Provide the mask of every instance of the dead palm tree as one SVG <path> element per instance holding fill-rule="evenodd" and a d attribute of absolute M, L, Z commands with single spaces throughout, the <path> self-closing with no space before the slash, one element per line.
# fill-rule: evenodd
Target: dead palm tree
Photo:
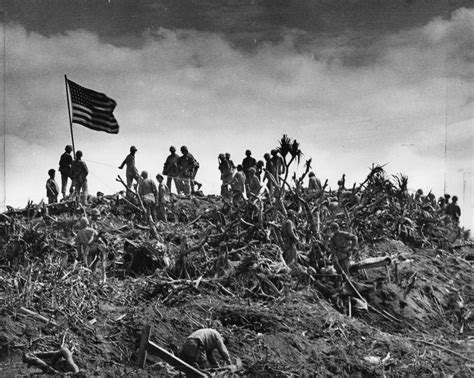
<path fill-rule="evenodd" d="M 298 164 L 299 164 L 303 154 L 299 147 L 299 143 L 296 139 L 292 141 L 285 133 L 279 141 L 280 145 L 277 150 L 283 158 L 285 166 L 285 176 L 282 185 L 283 186 L 287 179 L 289 174 L 289 168 L 292 163 L 296 160 Z M 289 154 L 289 161 L 287 158 Z"/>

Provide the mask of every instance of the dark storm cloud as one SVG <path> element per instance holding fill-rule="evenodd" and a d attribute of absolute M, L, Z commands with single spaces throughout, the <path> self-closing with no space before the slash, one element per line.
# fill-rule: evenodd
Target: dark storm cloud
<path fill-rule="evenodd" d="M 133 47 L 139 46 L 143 41 L 142 37 L 144 33 L 161 28 L 173 29 L 189 29 L 220 34 L 237 46 L 248 50 L 261 43 L 280 43 L 290 29 L 300 36 L 300 47 L 305 39 L 323 38 L 328 35 L 349 34 L 354 36 L 349 41 L 354 47 L 371 44 L 374 37 L 425 24 L 435 17 L 448 17 L 456 8 L 472 6 L 472 0 L 432 0 L 428 2 L 423 0 L 393 0 L 389 1 L 371 0 L 300 0 L 296 1 L 282 0 L 136 0 L 44 0 L 40 1 L 28 0 L 5 0 L 5 6 L 8 21 L 19 23 L 27 29 L 47 36 L 64 32 L 68 30 L 84 29 L 93 32 L 106 42 Z M 352 57 L 347 57 L 347 63 L 362 64 L 366 58 L 359 52 Z"/>

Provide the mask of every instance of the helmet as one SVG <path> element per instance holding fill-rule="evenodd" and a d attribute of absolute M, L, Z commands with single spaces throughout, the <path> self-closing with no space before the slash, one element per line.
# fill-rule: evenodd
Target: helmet
<path fill-rule="evenodd" d="M 176 152 L 176 148 L 174 146 L 170 146 L 169 151 L 173 153 Z"/>
<path fill-rule="evenodd" d="M 65 147 L 65 151 L 69 153 L 69 151 L 70 153 L 73 149 L 71 145 L 66 145 Z"/>
<path fill-rule="evenodd" d="M 251 155 L 251 152 L 248 148 L 245 152 L 246 155 L 249 156 Z"/>
<path fill-rule="evenodd" d="M 81 217 L 79 221 L 81 227 L 84 228 L 88 227 L 89 225 L 89 220 L 85 217 Z"/>
<path fill-rule="evenodd" d="M 333 222 L 330 224 L 330 228 L 334 230 L 338 230 L 339 228 L 339 224 L 335 222 Z"/>
<path fill-rule="evenodd" d="M 137 148 L 135 146 L 131 146 L 130 148 L 130 152 L 137 151 Z"/>
<path fill-rule="evenodd" d="M 76 158 L 81 158 L 83 155 L 82 151 L 78 150 L 77 152 L 76 150 Z"/>
<path fill-rule="evenodd" d="M 182 153 L 187 152 L 188 152 L 188 148 L 187 147 L 183 145 L 180 150 L 181 150 Z"/>

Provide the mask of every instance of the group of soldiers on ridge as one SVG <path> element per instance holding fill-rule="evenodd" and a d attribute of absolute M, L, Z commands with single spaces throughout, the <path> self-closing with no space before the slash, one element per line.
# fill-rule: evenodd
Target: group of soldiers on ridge
<path fill-rule="evenodd" d="M 127 192 L 135 188 L 146 210 L 153 220 L 167 221 L 166 207 L 173 182 L 177 194 L 191 195 L 200 190 L 201 184 L 194 180 L 200 165 L 184 145 L 180 148 L 181 156 L 177 154 L 174 145 L 169 148 L 170 155 L 166 159 L 161 173 L 156 174 L 157 186 L 146 170 L 139 174 L 135 162 L 136 146 L 130 146 L 130 152 L 118 168 L 122 169 L 126 167 L 126 182 Z M 221 197 L 238 207 L 247 199 L 251 200 L 258 197 L 265 190 L 270 198 L 279 189 L 287 168 L 283 159 L 276 150 L 263 154 L 263 160 L 257 161 L 247 149 L 242 163 L 235 166 L 229 153 L 219 153 L 218 158 L 218 168 L 221 174 Z M 67 145 L 59 161 L 59 171 L 61 175 L 61 192 L 55 180 L 55 169 L 48 170 L 49 177 L 46 183 L 48 203 L 57 203 L 59 193 L 66 200 L 67 183 L 71 180 L 69 194 L 82 204 L 86 203 L 88 194 L 87 177 L 89 172 L 81 151 L 76 151 L 74 159 L 71 154 L 73 146 Z M 180 358 L 196 367 L 219 366 L 213 354 L 216 349 L 226 363 L 230 365 L 230 357 L 221 334 L 216 329 L 206 328 L 194 332 L 187 338 L 181 349 Z M 358 248 L 358 239 L 355 234 L 341 230 L 338 223 L 332 222 L 329 226 L 330 233 L 329 246 L 335 270 L 340 275 L 349 275 L 350 258 Z M 98 217 L 98 212 L 92 211 L 91 220 L 85 217 L 80 219 L 80 229 L 76 236 L 76 247 L 79 255 L 87 265 L 96 263 L 101 259 L 91 258 L 103 252 L 99 242 L 101 233 L 93 226 Z M 281 225 L 281 233 L 283 245 L 283 259 L 289 267 L 297 262 L 297 246 L 298 240 L 296 228 L 297 216 L 294 210 L 288 210 L 288 215 Z M 458 197 L 446 194 L 437 201 L 432 193 L 425 196 L 420 188 L 413 196 L 415 201 L 429 202 L 457 225 L 461 212 L 457 203 Z M 317 198 L 323 196 L 324 188 L 314 173 L 310 171 L 307 191 Z M 344 193 L 344 180 L 338 182 L 339 192 Z M 261 184 L 266 180 L 266 188 Z M 167 176 L 166 185 L 163 176 Z"/>
<path fill-rule="evenodd" d="M 145 170 L 138 174 L 135 162 L 136 146 L 130 146 L 130 152 L 118 168 L 122 169 L 126 166 L 126 182 L 127 192 L 135 188 L 145 208 L 153 221 L 167 221 L 166 209 L 172 184 L 174 184 L 177 194 L 189 195 L 198 192 L 201 186 L 195 179 L 199 164 L 185 145 L 180 148 L 181 156 L 176 153 L 176 148 L 171 146 L 161 174 L 156 175 L 158 186 Z M 257 161 L 247 149 L 241 164 L 235 165 L 229 153 L 219 153 L 218 158 L 218 166 L 221 176 L 221 197 L 238 207 L 247 199 L 257 198 L 264 190 L 270 198 L 279 189 L 287 168 L 283 159 L 276 150 L 263 154 L 264 160 Z M 68 180 L 72 179 L 69 193 L 82 203 L 87 203 L 87 177 L 89 172 L 81 151 L 76 151 L 74 160 L 71 154 L 73 146 L 67 145 L 59 161 L 59 171 L 61 175 L 61 192 L 64 200 L 66 193 Z M 336 259 L 335 269 L 348 273 L 349 259 L 352 252 L 358 245 L 356 235 L 340 230 L 338 223 L 329 225 L 332 232 L 331 248 Z M 282 240 L 284 244 L 283 258 L 289 266 L 297 261 L 296 245 L 298 241 L 295 224 L 297 216 L 288 211 L 288 217 L 282 224 Z M 425 196 L 420 188 L 413 197 L 417 201 L 429 201 L 458 225 L 461 212 L 455 195 L 449 203 L 450 196 L 447 194 L 436 202 L 433 193 Z M 46 187 L 49 204 L 58 202 L 59 188 L 55 180 L 55 169 L 49 169 Z M 308 192 L 320 197 L 324 190 L 320 181 L 312 171 L 309 175 Z M 266 188 L 261 184 L 266 180 Z M 345 185 L 338 183 L 340 189 Z M 166 185 L 163 176 L 167 176 Z"/>

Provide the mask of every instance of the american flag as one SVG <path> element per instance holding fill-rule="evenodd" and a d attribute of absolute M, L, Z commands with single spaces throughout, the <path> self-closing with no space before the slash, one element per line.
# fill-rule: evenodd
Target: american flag
<path fill-rule="evenodd" d="M 104 94 L 81 86 L 66 78 L 70 93 L 72 105 L 72 122 L 75 123 L 80 124 L 88 128 L 99 131 L 103 131 L 108 133 L 117 134 L 119 130 L 119 126 L 113 114 L 113 111 L 116 106 L 116 102 Z"/>

